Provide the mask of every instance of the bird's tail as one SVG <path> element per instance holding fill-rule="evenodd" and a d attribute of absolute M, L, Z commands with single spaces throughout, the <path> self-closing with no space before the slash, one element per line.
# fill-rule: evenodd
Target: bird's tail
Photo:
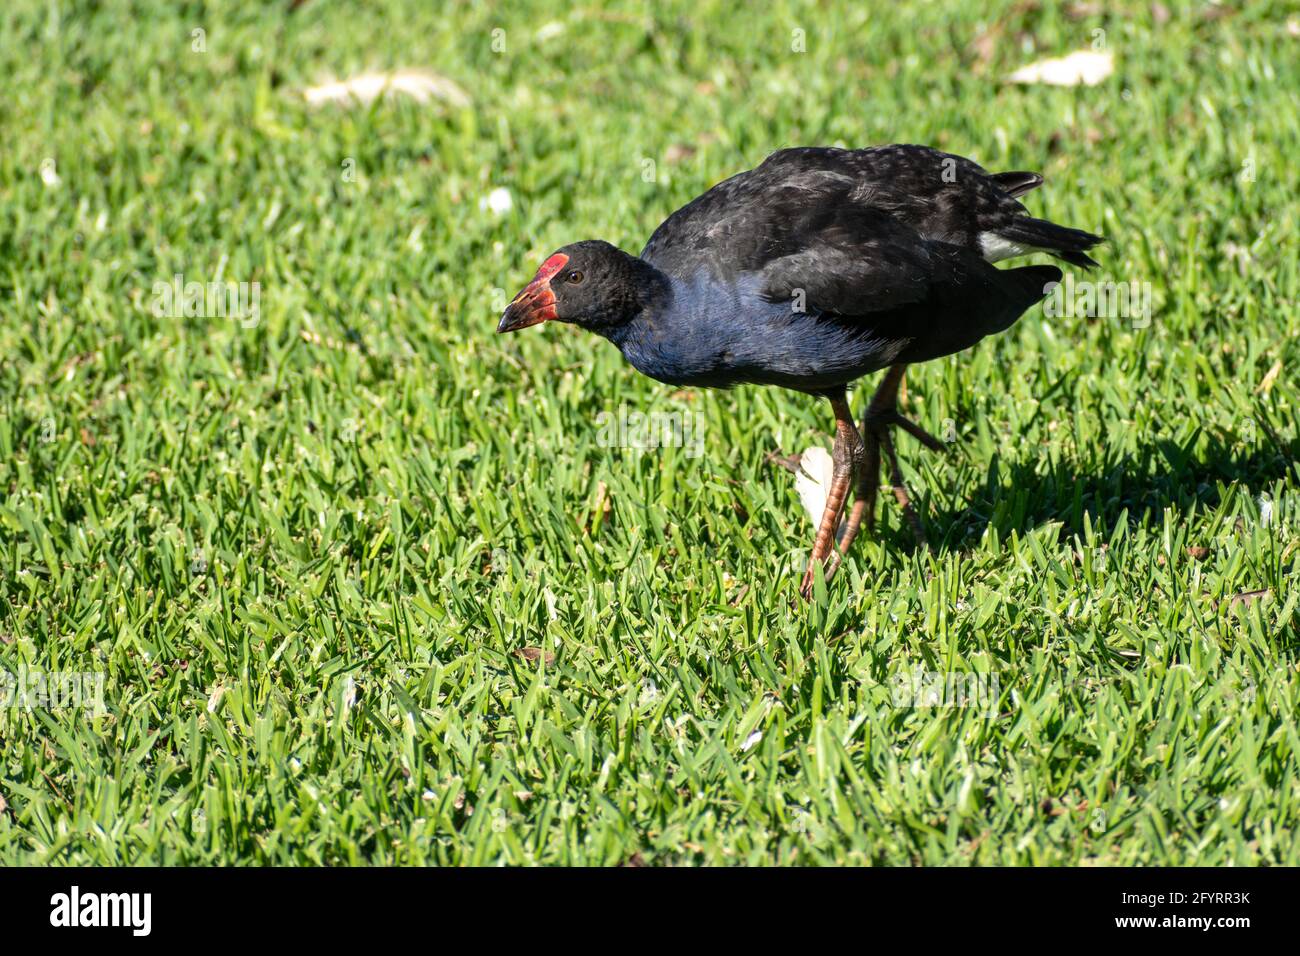
<path fill-rule="evenodd" d="M 1001 284 L 1006 308 L 998 314 L 984 334 L 993 334 L 1009 328 L 1027 310 L 1049 294 L 1053 284 L 1061 282 L 1062 272 L 1058 267 L 1051 265 L 1034 265 L 1008 269 L 998 270 L 998 280 Z"/>
<path fill-rule="evenodd" d="M 1052 265 L 1034 265 L 1000 270 L 1005 281 L 1011 284 L 1017 294 L 1016 299 L 1023 303 L 1022 309 L 1031 306 L 1050 292 L 1050 286 L 1061 281 L 1062 275 L 1060 268 Z"/>
<path fill-rule="evenodd" d="M 970 271 L 962 273 L 961 280 L 945 286 L 944 308 L 935 310 L 931 304 L 912 304 L 897 312 L 902 316 L 902 327 L 912 329 L 911 336 L 918 326 L 928 329 L 926 334 L 915 337 L 894 360 L 904 364 L 922 362 L 961 351 L 972 346 L 987 336 L 1005 331 L 1050 291 L 1050 285 L 1062 279 L 1061 269 L 1051 265 L 1037 265 L 1006 269 L 999 269 L 970 253 L 961 253 L 969 258 Z"/>
<path fill-rule="evenodd" d="M 1067 262 L 1086 268 L 1094 267 L 1099 264 L 1086 254 L 1086 250 L 1104 241 L 1103 237 L 1080 230 L 1055 224 L 1049 221 L 1026 216 L 1016 216 L 1010 224 L 998 230 L 998 235 L 1028 248 L 1047 252 Z"/>

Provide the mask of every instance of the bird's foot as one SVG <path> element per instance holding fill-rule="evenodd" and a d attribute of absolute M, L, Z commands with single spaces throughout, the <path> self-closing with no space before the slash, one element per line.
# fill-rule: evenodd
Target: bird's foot
<path fill-rule="evenodd" d="M 927 537 L 904 480 L 890 431 L 896 426 L 911 434 L 927 448 L 941 452 L 946 451 L 945 444 L 899 413 L 894 406 L 878 407 L 874 401 L 864 417 L 862 430 L 865 446 L 865 466 L 859 475 L 854 504 L 849 515 L 839 549 L 832 558 L 832 564 L 837 567 L 864 523 L 869 533 L 874 531 L 876 498 L 880 484 L 880 468 L 883 457 L 889 468 L 889 482 L 894 495 L 919 545 L 927 547 Z"/>
<path fill-rule="evenodd" d="M 928 541 L 921 521 L 913 506 L 910 494 L 907 489 L 890 435 L 886 430 L 880 438 L 880 445 L 884 448 L 890 471 L 889 481 L 893 494 L 912 530 L 918 545 L 922 548 L 928 548 Z"/>
<path fill-rule="evenodd" d="M 835 533 L 839 526 L 852 475 L 852 473 L 838 473 L 833 477 L 829 492 L 827 502 L 805 573 L 800 584 L 799 592 L 804 601 L 812 598 L 817 568 L 822 566 L 824 580 L 829 582 L 839 565 L 840 552 L 835 549 Z"/>
<path fill-rule="evenodd" d="M 881 411 L 868 410 L 864 418 L 864 432 L 880 435 L 887 434 L 887 429 L 892 426 L 897 426 L 906 431 L 931 450 L 943 453 L 948 449 L 946 444 L 926 431 L 914 422 L 902 415 L 894 407 Z"/>
<path fill-rule="evenodd" d="M 947 446 L 895 410 L 891 410 L 884 417 L 884 423 L 878 426 L 878 441 L 885 454 L 885 459 L 889 468 L 889 482 L 895 498 L 911 528 L 918 545 L 923 548 L 929 548 L 924 528 L 917 513 L 906 485 L 889 429 L 892 425 L 901 428 L 918 439 L 924 446 L 934 451 L 944 452 Z"/>
<path fill-rule="evenodd" d="M 805 600 L 811 600 L 818 566 L 823 566 L 824 580 L 829 581 L 839 564 L 835 543 L 850 485 L 855 475 L 860 474 L 865 464 L 864 445 L 843 398 L 831 399 L 837 418 L 837 431 L 833 454 L 833 471 L 826 501 L 808 564 L 799 589 L 801 597 Z"/>
<path fill-rule="evenodd" d="M 805 573 L 800 584 L 799 593 L 801 598 L 806 601 L 810 601 L 812 598 L 815 580 L 815 567 L 811 562 Z"/>

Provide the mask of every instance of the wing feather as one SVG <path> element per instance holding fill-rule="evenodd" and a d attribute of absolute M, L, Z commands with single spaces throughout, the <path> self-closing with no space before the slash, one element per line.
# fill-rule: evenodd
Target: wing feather
<path fill-rule="evenodd" d="M 946 283 L 951 271 L 951 261 L 932 243 L 882 210 L 845 203 L 837 207 L 834 216 L 813 233 L 806 234 L 801 248 L 766 263 L 761 270 L 761 294 L 770 301 L 790 301 L 801 295 L 809 311 L 815 310 L 843 316 L 868 315 L 927 300 L 935 283 Z"/>

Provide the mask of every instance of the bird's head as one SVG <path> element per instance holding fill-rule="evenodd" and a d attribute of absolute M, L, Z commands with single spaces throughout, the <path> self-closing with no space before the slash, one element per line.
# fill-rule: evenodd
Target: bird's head
<path fill-rule="evenodd" d="M 571 323 L 596 332 L 605 332 L 634 318 L 647 303 L 662 276 L 648 264 L 604 241 L 588 240 L 564 246 L 546 259 L 532 280 L 516 295 L 503 314 L 497 328 L 498 333 L 511 332 L 549 320 Z"/>

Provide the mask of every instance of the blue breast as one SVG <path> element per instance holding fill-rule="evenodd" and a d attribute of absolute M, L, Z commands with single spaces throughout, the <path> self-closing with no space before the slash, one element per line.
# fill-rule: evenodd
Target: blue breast
<path fill-rule="evenodd" d="M 813 392 L 836 387 L 890 364 L 907 342 L 879 336 L 867 321 L 798 310 L 798 302 L 770 302 L 759 295 L 760 277 L 750 274 L 733 281 L 720 281 L 702 274 L 688 281 L 673 278 L 670 301 L 604 333 L 638 371 L 667 384 L 718 387 L 747 383 L 776 385 Z"/>

